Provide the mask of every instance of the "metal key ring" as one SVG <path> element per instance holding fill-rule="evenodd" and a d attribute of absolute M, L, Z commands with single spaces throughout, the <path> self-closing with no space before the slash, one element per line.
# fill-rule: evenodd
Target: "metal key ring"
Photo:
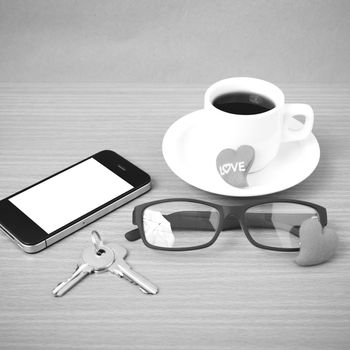
<path fill-rule="evenodd" d="M 101 238 L 99 233 L 95 230 L 94 229 L 91 233 L 91 236 L 92 242 L 94 246 L 96 253 L 100 250 L 100 248 L 103 244 L 103 242 Z"/>

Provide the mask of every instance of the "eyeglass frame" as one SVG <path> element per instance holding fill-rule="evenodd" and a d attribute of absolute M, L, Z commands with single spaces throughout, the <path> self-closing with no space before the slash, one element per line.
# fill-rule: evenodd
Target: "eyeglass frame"
<path fill-rule="evenodd" d="M 255 241 L 249 232 L 249 230 L 245 220 L 245 214 L 247 210 L 253 207 L 265 204 L 282 203 L 300 204 L 314 209 L 317 213 L 322 227 L 327 226 L 327 210 L 322 206 L 306 201 L 283 199 L 254 201 L 248 204 L 240 205 L 227 206 L 195 199 L 181 198 L 170 198 L 168 199 L 160 200 L 144 203 L 135 207 L 132 216 L 132 223 L 137 226 L 137 228 L 126 233 L 125 238 L 130 241 L 135 241 L 141 238 L 146 247 L 153 249 L 167 251 L 185 251 L 196 250 L 206 248 L 214 244 L 222 231 L 225 220 L 231 216 L 233 216 L 238 222 L 241 229 L 244 233 L 251 244 L 259 248 L 268 250 L 286 252 L 292 252 L 299 251 L 301 248 L 290 248 L 272 247 L 261 244 Z M 155 246 L 149 243 L 146 238 L 143 225 L 143 214 L 146 209 L 151 206 L 168 202 L 187 202 L 205 205 L 217 210 L 219 214 L 219 221 L 215 232 L 212 239 L 208 242 L 197 246 L 179 248 Z M 137 230 L 139 235 L 137 237 Z"/>

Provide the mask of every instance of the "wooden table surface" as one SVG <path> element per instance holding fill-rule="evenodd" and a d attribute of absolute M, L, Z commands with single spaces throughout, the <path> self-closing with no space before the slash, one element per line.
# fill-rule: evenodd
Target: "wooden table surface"
<path fill-rule="evenodd" d="M 293 262 L 296 254 L 265 251 L 251 246 L 241 231 L 224 232 L 213 247 L 199 251 L 175 253 L 155 251 L 147 248 L 140 242 L 127 242 L 122 235 L 132 228 L 131 213 L 135 205 L 151 200 L 181 196 L 223 203 L 241 203 L 244 199 L 226 198 L 203 192 L 185 183 L 170 171 L 163 159 L 161 149 L 162 137 L 169 126 L 180 117 L 201 107 L 205 85 L 46 84 L 4 84 L 0 86 L 0 194 L 3 198 L 92 154 L 104 149 L 115 150 L 148 172 L 154 181 L 152 191 L 38 254 L 29 255 L 21 251 L 5 236 L 0 235 L 0 348 L 5 349 L 65 349 L 286 349 L 350 349 L 350 160 L 350 85 L 335 85 L 279 84 L 286 93 L 287 101 L 309 103 L 315 110 L 315 134 L 321 145 L 321 160 L 315 172 L 304 182 L 275 196 L 275 198 L 291 198 L 315 202 L 328 208 L 329 221 L 338 231 L 340 244 L 336 258 L 324 265 L 302 269 Z M 121 242 L 128 248 L 130 253 L 128 260 L 132 266 L 160 287 L 158 296 L 145 296 L 134 286 L 109 274 L 91 275 L 62 298 L 54 298 L 50 292 L 57 284 L 71 274 L 83 248 L 90 244 L 91 229 L 98 229 L 106 242 Z"/>

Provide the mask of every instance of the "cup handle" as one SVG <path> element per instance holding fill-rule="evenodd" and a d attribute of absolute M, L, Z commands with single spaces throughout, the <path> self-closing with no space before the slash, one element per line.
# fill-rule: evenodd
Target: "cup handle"
<path fill-rule="evenodd" d="M 285 104 L 284 119 L 282 142 L 288 142 L 301 140 L 306 138 L 311 132 L 313 127 L 314 119 L 314 114 L 313 110 L 310 105 L 304 104 Z M 290 129 L 291 120 L 297 116 L 305 116 L 305 121 L 303 126 L 296 130 Z"/>

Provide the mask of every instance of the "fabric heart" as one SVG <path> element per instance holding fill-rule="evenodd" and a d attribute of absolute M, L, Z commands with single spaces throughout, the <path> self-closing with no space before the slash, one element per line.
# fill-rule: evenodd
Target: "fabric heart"
<path fill-rule="evenodd" d="M 301 266 L 308 266 L 317 265 L 327 261 L 334 256 L 337 248 L 338 238 L 334 230 L 326 227 L 322 228 L 322 226 L 317 218 L 310 218 L 303 223 L 300 228 L 299 234 L 301 245 L 299 254 L 294 262 Z"/>
<path fill-rule="evenodd" d="M 252 165 L 253 164 L 255 152 L 253 147 L 248 145 L 243 145 L 238 148 L 237 151 L 233 149 L 225 149 L 220 152 L 216 158 L 216 162 L 217 170 L 224 181 L 233 186 L 241 188 L 248 186 L 247 180 L 247 176 Z"/>

